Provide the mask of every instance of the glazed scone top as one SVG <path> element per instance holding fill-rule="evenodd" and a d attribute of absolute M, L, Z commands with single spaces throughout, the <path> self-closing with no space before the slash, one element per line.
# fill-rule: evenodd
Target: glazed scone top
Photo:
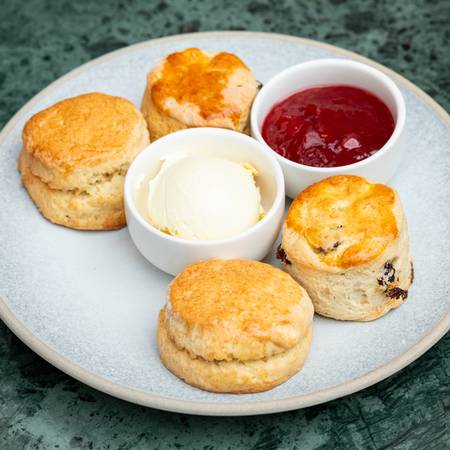
<path fill-rule="evenodd" d="M 131 102 L 123 98 L 99 93 L 89 93 L 61 101 L 31 117 L 26 124 L 23 131 L 23 142 L 25 151 L 45 166 L 64 173 L 71 172 L 74 168 L 85 167 L 91 167 L 115 157 L 125 149 L 143 120 L 141 114 Z"/>
<path fill-rule="evenodd" d="M 270 356 L 295 346 L 306 335 L 311 324 L 313 312 L 312 304 L 306 292 L 286 273 L 269 265 L 255 261 L 241 260 L 210 260 L 190 265 L 177 276 L 169 288 L 169 299 L 166 312 L 168 332 L 179 346 L 207 360 L 252 360 Z"/>
<path fill-rule="evenodd" d="M 150 72 L 148 81 L 151 87 L 151 97 L 155 106 L 170 116 L 190 126 L 220 126 L 233 129 L 242 119 L 242 115 L 247 115 L 252 101 L 257 92 L 257 83 L 248 67 L 235 55 L 227 52 L 213 53 L 208 53 L 196 48 L 189 48 L 170 55 Z"/>
<path fill-rule="evenodd" d="M 320 261 L 328 266 L 345 269 L 365 264 L 373 260 L 382 254 L 390 243 L 397 239 L 399 232 L 395 210 L 398 203 L 396 192 L 387 186 L 379 184 L 373 184 L 358 176 L 341 175 L 329 178 L 314 184 L 299 194 L 291 205 L 286 220 L 285 229 L 295 232 L 309 247 Z"/>

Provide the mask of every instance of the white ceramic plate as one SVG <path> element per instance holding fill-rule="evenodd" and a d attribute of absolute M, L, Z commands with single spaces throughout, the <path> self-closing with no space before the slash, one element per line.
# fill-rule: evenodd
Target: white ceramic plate
<path fill-rule="evenodd" d="M 209 415 L 239 415 L 268 413 L 309 406 L 351 393 L 377 382 L 402 368 L 421 355 L 450 329 L 450 252 L 450 152 L 449 119 L 445 111 L 413 85 L 391 71 L 357 55 L 329 46 L 298 38 L 260 33 L 226 32 L 184 35 L 150 41 L 117 51 L 86 64 L 53 83 L 24 106 L 5 127 L 0 136 L 0 177 L 2 181 L 0 213 L 0 316 L 16 335 L 41 356 L 70 375 L 104 392 L 136 403 L 166 410 Z M 310 59 L 337 56 L 357 59 L 377 67 L 390 75 L 400 87 L 406 99 L 408 148 L 407 157 L 392 183 L 402 197 L 410 225 L 412 253 L 415 259 L 416 279 L 405 305 L 372 323 L 343 323 L 316 317 L 314 321 L 314 338 L 310 355 L 303 370 L 286 383 L 268 392 L 243 396 L 211 394 L 186 385 L 166 370 L 159 360 L 155 336 L 158 309 L 165 303 L 166 287 L 171 278 L 150 265 L 135 249 L 126 229 L 113 232 L 80 232 L 53 225 L 41 217 L 23 189 L 16 168 L 23 124 L 34 113 L 64 98 L 90 91 L 101 91 L 129 98 L 138 105 L 144 88 L 147 71 L 169 52 L 195 45 L 210 50 L 228 50 L 241 56 L 263 83 L 288 66 Z M 273 255 L 267 259 L 276 264 Z"/>

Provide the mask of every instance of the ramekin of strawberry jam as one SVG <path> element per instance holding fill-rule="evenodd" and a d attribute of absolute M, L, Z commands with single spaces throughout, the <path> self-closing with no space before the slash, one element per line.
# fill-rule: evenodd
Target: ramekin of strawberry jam
<path fill-rule="evenodd" d="M 378 98 L 368 91 L 357 87 L 345 85 L 328 85 L 307 88 L 295 93 L 273 106 L 263 123 L 262 135 L 267 144 L 280 155 L 292 161 L 309 166 L 318 167 L 333 167 L 349 165 L 365 159 L 381 149 L 391 136 L 395 126 L 392 114 L 387 106 Z"/>
<path fill-rule="evenodd" d="M 403 131 L 405 119 L 405 106 L 402 94 L 390 78 L 379 70 L 365 64 L 343 59 L 321 59 L 296 65 L 279 73 L 262 88 L 255 99 L 251 114 L 251 134 L 269 149 L 275 152 L 285 177 L 287 195 L 293 198 L 302 190 L 311 184 L 324 178 L 342 173 L 356 174 L 378 182 L 385 182 L 392 176 L 400 161 L 403 147 Z"/>

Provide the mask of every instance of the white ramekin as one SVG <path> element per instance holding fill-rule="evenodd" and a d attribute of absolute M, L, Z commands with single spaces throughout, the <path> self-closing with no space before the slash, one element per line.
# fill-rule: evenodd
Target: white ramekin
<path fill-rule="evenodd" d="M 273 153 L 269 152 L 257 141 L 246 135 L 228 130 L 213 128 L 192 128 L 170 134 L 152 143 L 138 155 L 127 172 L 124 190 L 125 206 L 128 228 L 133 242 L 145 258 L 158 268 L 175 276 L 190 263 L 211 258 L 235 258 L 260 260 L 268 253 L 278 234 L 284 210 L 285 195 L 283 174 Z M 221 157 L 241 163 L 247 162 L 253 165 L 258 171 L 257 183 L 260 188 L 265 215 L 258 223 L 244 232 L 230 238 L 219 240 L 200 241 L 186 240 L 163 233 L 149 224 L 145 218 L 145 209 L 139 196 L 145 188 L 149 177 L 157 173 L 162 160 L 170 154 L 179 151 L 190 154 L 203 154 Z"/>
<path fill-rule="evenodd" d="M 396 85 L 387 75 L 372 67 L 362 63 L 344 59 L 318 59 L 293 66 L 279 73 L 266 84 L 256 96 L 251 113 L 251 133 L 270 153 L 275 154 L 282 168 L 285 179 L 286 195 L 293 198 L 301 191 L 313 183 L 334 175 L 343 174 L 352 174 L 359 175 L 374 181 L 384 183 L 393 175 L 399 164 L 402 156 L 404 144 L 405 104 L 402 94 Z M 297 91 L 310 87 L 331 84 L 350 85 L 368 90 L 382 100 L 388 107 L 393 115 L 395 122 L 395 126 L 393 134 L 383 147 L 373 155 L 359 162 L 345 166 L 329 168 L 321 168 L 308 166 L 291 161 L 278 154 L 267 145 L 262 136 L 261 131 L 264 119 L 275 104 Z"/>

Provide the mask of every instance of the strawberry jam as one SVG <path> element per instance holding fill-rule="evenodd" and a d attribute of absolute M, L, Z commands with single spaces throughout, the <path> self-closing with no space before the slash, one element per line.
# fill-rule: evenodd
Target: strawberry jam
<path fill-rule="evenodd" d="M 328 85 L 305 89 L 295 93 L 274 106 L 265 118 L 262 129 L 262 135 L 267 144 L 280 155 L 292 161 L 313 167 L 334 167 L 348 165 L 362 160 L 376 153 L 388 140 L 393 132 L 395 124 L 392 114 L 386 105 L 372 93 L 356 87 L 344 85 Z"/>

